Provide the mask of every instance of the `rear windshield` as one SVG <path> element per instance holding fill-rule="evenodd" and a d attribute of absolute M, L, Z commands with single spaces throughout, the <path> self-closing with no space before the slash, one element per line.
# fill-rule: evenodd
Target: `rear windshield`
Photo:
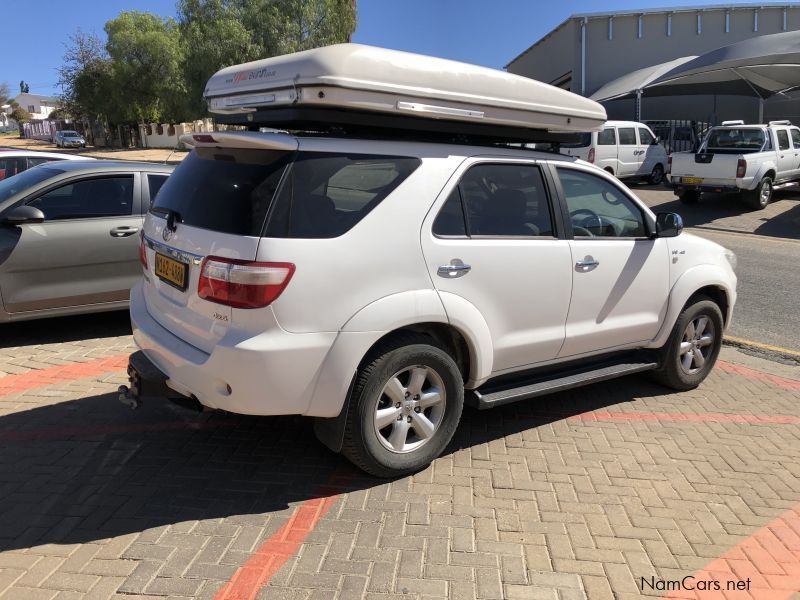
<path fill-rule="evenodd" d="M 591 133 L 580 133 L 580 138 L 578 142 L 570 143 L 562 143 L 561 146 L 563 148 L 579 148 L 586 147 L 590 146 L 591 142 Z"/>
<path fill-rule="evenodd" d="M 199 148 L 191 152 L 175 170 L 160 189 L 151 209 L 153 213 L 164 216 L 171 211 L 176 213 L 176 221 L 192 226 L 219 232 L 241 235 L 257 236 L 261 233 L 270 203 L 292 154 L 270 150 Z"/>
<path fill-rule="evenodd" d="M 7 178 L 0 181 L 0 202 L 7 200 L 13 196 L 58 174 L 64 172 L 62 169 L 38 167 L 24 171 L 21 173 Z"/>
<path fill-rule="evenodd" d="M 707 150 L 712 151 L 723 151 L 730 150 L 734 151 L 747 150 L 760 150 L 765 141 L 764 131 L 760 129 L 750 128 L 714 128 L 709 134 L 706 146 Z"/>
<path fill-rule="evenodd" d="M 309 152 L 290 153 L 264 150 L 199 148 L 193 151 L 174 172 L 160 190 L 150 211 L 163 216 L 174 210 L 179 222 L 209 230 L 240 235 L 301 238 L 329 238 L 341 235 L 350 229 L 395 189 L 420 163 L 418 158 Z"/>

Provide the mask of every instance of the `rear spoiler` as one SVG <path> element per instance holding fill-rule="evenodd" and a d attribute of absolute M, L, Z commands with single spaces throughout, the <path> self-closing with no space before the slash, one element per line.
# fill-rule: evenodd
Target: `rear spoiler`
<path fill-rule="evenodd" d="M 241 132 L 225 131 L 221 132 L 193 133 L 180 136 L 180 142 L 190 147 L 216 147 L 220 148 L 227 147 L 272 150 L 291 152 L 298 150 L 299 143 L 296 137 L 284 132 Z"/>

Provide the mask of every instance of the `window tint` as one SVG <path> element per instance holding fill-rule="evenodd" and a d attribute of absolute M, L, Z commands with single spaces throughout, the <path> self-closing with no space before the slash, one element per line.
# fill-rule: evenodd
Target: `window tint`
<path fill-rule="evenodd" d="M 553 230 L 546 190 L 540 169 L 534 165 L 510 164 L 484 164 L 474 166 L 467 171 L 458 186 L 467 211 L 466 225 L 470 236 L 553 236 Z"/>
<path fill-rule="evenodd" d="M 607 128 L 598 133 L 597 140 L 597 145 L 616 145 L 616 139 L 615 130 L 612 128 Z"/>
<path fill-rule="evenodd" d="M 786 130 L 777 130 L 776 132 L 780 151 L 781 150 L 786 150 L 790 148 L 789 138 L 788 134 Z"/>
<path fill-rule="evenodd" d="M 453 236 L 466 237 L 466 227 L 462 202 L 458 186 L 457 186 L 450 195 L 435 220 L 432 229 L 434 234 L 438 236 Z"/>
<path fill-rule="evenodd" d="M 168 177 L 167 175 L 153 174 L 148 174 L 147 178 L 149 189 L 149 195 L 151 206 L 159 191 L 166 181 Z"/>
<path fill-rule="evenodd" d="M 639 137 L 641 145 L 651 145 L 655 139 L 648 129 L 640 128 L 638 129 Z"/>
<path fill-rule="evenodd" d="M 559 167 L 557 169 L 573 228 L 575 238 L 596 237 L 644 237 L 646 233 L 642 211 L 619 188 L 601 177 L 581 171 Z"/>
<path fill-rule="evenodd" d="M 635 129 L 633 128 L 618 128 L 619 142 L 620 145 L 635 145 L 637 144 L 636 140 Z"/>
<path fill-rule="evenodd" d="M 242 235 L 257 236 L 261 234 L 267 212 L 284 170 L 291 157 L 292 153 L 250 149 L 235 149 L 197 148 L 186 157 L 160 189 L 152 204 L 151 213 L 162 215 L 174 210 L 179 222 L 196 227 L 219 232 Z"/>
<path fill-rule="evenodd" d="M 269 237 L 312 238 L 332 238 L 344 234 L 352 228 L 403 182 L 421 164 L 418 158 L 371 155 L 348 155 L 336 153 L 301 152 L 290 166 L 282 183 L 269 218 L 265 235 Z"/>
<path fill-rule="evenodd" d="M 791 129 L 790 132 L 793 145 L 794 149 L 800 149 L 800 129 Z"/>
<path fill-rule="evenodd" d="M 116 177 L 93 178 L 58 187 L 27 203 L 45 212 L 45 220 L 56 220 L 98 217 L 132 215 L 133 176 L 118 176 Z"/>

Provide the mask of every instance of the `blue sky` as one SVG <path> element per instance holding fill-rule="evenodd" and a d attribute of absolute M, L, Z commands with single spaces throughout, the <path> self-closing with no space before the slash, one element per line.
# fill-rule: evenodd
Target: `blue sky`
<path fill-rule="evenodd" d="M 588 0 L 358 0 L 358 26 L 353 41 L 437 56 L 500 68 L 573 13 L 714 3 L 709 0 L 608 0 L 602 3 Z M 36 5 L 40 19 L 23 16 L 6 21 L 2 37 L 3 60 L 0 64 L 0 81 L 7 81 L 15 94 L 21 78 L 28 82 L 32 93 L 56 94 L 57 68 L 61 63 L 68 35 L 79 28 L 103 35 L 103 24 L 123 10 L 147 11 L 166 16 L 175 16 L 175 0 L 37 0 Z M 728 1 L 727 5 L 742 3 Z"/>

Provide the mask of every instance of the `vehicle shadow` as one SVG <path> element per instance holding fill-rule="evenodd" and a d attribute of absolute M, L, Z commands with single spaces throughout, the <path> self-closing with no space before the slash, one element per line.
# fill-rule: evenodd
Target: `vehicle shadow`
<path fill-rule="evenodd" d="M 3 323 L 0 327 L 0 348 L 6 348 L 27 345 L 36 345 L 77 341 L 95 338 L 104 338 L 131 335 L 131 328 L 128 310 L 117 311 L 65 317 L 55 317 L 28 321 Z"/>
<path fill-rule="evenodd" d="M 236 517 L 236 522 L 266 526 L 271 517 L 284 515 L 291 504 L 328 495 L 369 489 L 388 482 L 365 475 L 315 441 L 311 420 L 298 417 L 250 417 L 219 413 L 194 413 L 166 402 L 152 401 L 136 412 L 121 407 L 109 393 L 0 416 L 0 552 L 39 545 L 83 543 L 189 521 Z M 635 376 L 486 411 L 466 409 L 458 430 L 444 455 L 522 432 L 532 432 L 560 419 L 666 392 L 640 376 Z"/>

